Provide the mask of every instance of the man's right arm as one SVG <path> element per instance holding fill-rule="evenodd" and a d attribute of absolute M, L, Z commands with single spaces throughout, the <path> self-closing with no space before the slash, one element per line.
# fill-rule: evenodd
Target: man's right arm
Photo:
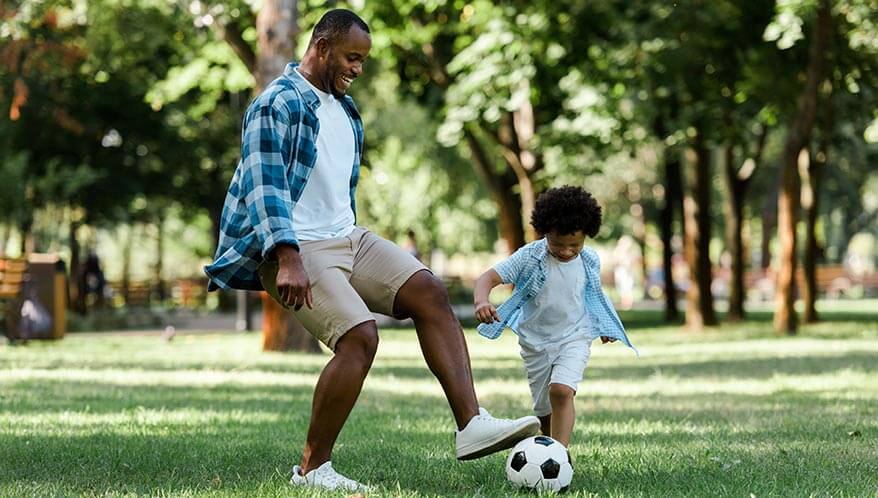
<path fill-rule="evenodd" d="M 262 257 L 267 258 L 279 244 L 299 247 L 293 226 L 291 193 L 287 175 L 293 145 L 291 137 L 296 135 L 298 122 L 280 98 L 268 99 L 260 97 L 251 106 L 246 115 L 242 137 L 241 188 L 245 189 L 244 198 L 250 224 L 254 229 L 261 248 Z"/>
<path fill-rule="evenodd" d="M 299 120 L 278 96 L 271 100 L 260 98 L 249 109 L 245 120 L 242 138 L 242 187 L 246 188 L 245 201 L 250 222 L 260 243 L 263 258 L 275 257 L 278 262 L 277 287 L 280 300 L 298 310 L 304 305 L 313 306 L 309 279 L 302 262 L 292 220 L 292 199 L 287 175 L 289 158 L 295 157 L 293 138 L 298 135 Z"/>
<path fill-rule="evenodd" d="M 275 249 L 275 254 L 278 261 L 278 272 L 276 278 L 276 284 L 281 301 L 294 307 L 298 311 L 304 304 L 309 308 L 313 308 L 313 300 L 309 278 L 303 264 L 298 248 L 287 244 L 278 244 Z"/>

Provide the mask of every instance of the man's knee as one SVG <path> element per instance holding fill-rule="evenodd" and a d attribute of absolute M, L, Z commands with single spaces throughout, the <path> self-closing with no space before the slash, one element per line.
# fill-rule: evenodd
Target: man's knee
<path fill-rule="evenodd" d="M 549 385 L 549 395 L 551 400 L 555 402 L 565 402 L 573 399 L 575 392 L 572 388 L 566 385 L 553 383 Z"/>
<path fill-rule="evenodd" d="M 377 351 L 379 340 L 377 328 L 374 321 L 368 321 L 354 327 L 343 335 L 338 341 L 336 345 L 336 354 L 362 359 L 370 365 Z"/>
<path fill-rule="evenodd" d="M 405 295 L 403 301 L 404 309 L 400 310 L 413 318 L 417 318 L 420 313 L 434 313 L 437 308 L 450 308 L 450 303 L 447 290 L 443 282 L 428 271 L 420 271 L 413 276 L 404 286 L 402 290 Z"/>

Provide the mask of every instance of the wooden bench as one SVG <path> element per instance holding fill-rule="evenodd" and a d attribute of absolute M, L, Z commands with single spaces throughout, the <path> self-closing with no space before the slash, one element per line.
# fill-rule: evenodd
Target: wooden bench
<path fill-rule="evenodd" d="M 109 284 L 113 293 L 113 303 L 115 306 L 140 307 L 147 307 L 151 304 L 153 289 L 153 285 L 147 281 L 129 281 L 126 286 L 124 282 L 113 282 Z"/>
<path fill-rule="evenodd" d="M 28 264 L 26 259 L 0 258 L 0 313 L 2 313 L 2 325 L 3 333 L 12 341 L 20 339 L 19 330 L 21 315 L 21 309 L 23 298 L 22 294 L 23 286 L 27 274 Z"/>
<path fill-rule="evenodd" d="M 872 273 L 861 276 L 850 275 L 842 265 L 818 265 L 815 274 L 818 292 L 830 298 L 839 298 L 852 291 L 855 286 L 862 286 L 867 292 L 878 288 L 878 273 Z M 765 270 L 758 269 L 747 271 L 745 275 L 745 288 L 750 289 L 759 289 L 766 283 L 770 283 L 772 293 L 776 282 L 776 273 L 772 267 Z M 797 264 L 796 283 L 799 289 L 803 289 L 805 285 L 804 271 L 801 266 Z"/>

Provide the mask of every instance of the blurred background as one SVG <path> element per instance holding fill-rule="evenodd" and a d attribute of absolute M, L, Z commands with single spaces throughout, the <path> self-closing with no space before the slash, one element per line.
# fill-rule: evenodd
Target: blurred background
<path fill-rule="evenodd" d="M 601 253 L 604 287 L 621 310 L 653 310 L 655 317 L 696 330 L 768 312 L 778 334 L 794 334 L 801 323 L 819 320 L 822 303 L 836 301 L 874 310 L 878 303 L 878 3 L 872 0 L 487 1 L 442 0 L 324 1 L 282 0 L 0 0 L 0 288 L 4 330 L 10 341 L 56 337 L 83 331 L 147 329 L 264 330 L 265 349 L 316 349 L 288 317 L 257 293 L 207 292 L 202 267 L 213 259 L 222 203 L 239 155 L 242 116 L 253 96 L 305 50 L 312 26 L 328 8 L 350 7 L 369 23 L 374 46 L 363 76 L 350 88 L 366 123 L 365 164 L 357 194 L 359 223 L 412 251 L 445 280 L 461 320 L 472 324 L 472 282 L 482 271 L 536 236 L 528 223 L 536 196 L 547 187 L 574 184 L 592 191 L 604 208 L 604 225 L 592 245 Z"/>

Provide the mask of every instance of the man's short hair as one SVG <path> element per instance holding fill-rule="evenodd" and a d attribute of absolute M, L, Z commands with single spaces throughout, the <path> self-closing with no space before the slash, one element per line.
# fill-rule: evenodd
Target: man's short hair
<path fill-rule="evenodd" d="M 352 26 L 356 25 L 367 33 L 370 33 L 367 23 L 352 11 L 345 9 L 334 9 L 325 13 L 314 27 L 309 45 L 309 47 L 321 38 L 325 39 L 332 45 L 336 44 L 343 36 L 347 35 Z"/>

